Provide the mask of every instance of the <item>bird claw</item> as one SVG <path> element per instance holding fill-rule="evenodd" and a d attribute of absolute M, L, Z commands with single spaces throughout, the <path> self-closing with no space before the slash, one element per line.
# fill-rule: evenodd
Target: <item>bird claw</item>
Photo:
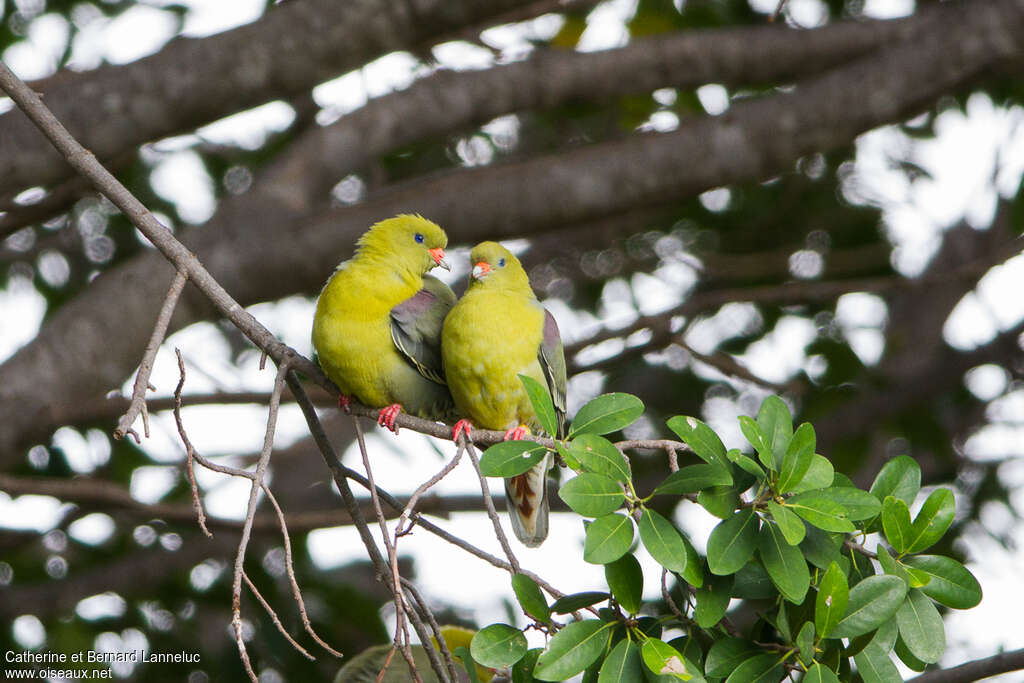
<path fill-rule="evenodd" d="M 465 434 L 467 441 L 471 438 L 472 425 L 470 421 L 466 419 L 461 419 L 453 426 L 452 433 L 452 441 L 458 443 L 461 434 Z"/>
<path fill-rule="evenodd" d="M 340 394 L 338 398 L 338 404 L 339 408 L 347 414 L 351 414 L 351 396 L 344 394 Z"/>
<path fill-rule="evenodd" d="M 519 426 L 506 431 L 504 437 L 504 441 L 517 440 L 522 440 L 530 434 L 529 428 L 524 425 L 519 425 Z"/>
<path fill-rule="evenodd" d="M 402 409 L 401 405 L 396 403 L 381 409 L 377 421 L 378 425 L 385 427 L 397 434 L 399 430 L 395 423 L 396 417 L 400 414 Z"/>

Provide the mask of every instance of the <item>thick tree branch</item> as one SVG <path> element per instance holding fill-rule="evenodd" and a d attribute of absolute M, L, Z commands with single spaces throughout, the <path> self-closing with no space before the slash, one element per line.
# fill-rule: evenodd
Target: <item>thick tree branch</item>
<path fill-rule="evenodd" d="M 105 160 L 145 142 L 185 131 L 252 106 L 304 92 L 319 83 L 387 53 L 415 47 L 433 38 L 494 17 L 526 4 L 531 0 L 410 0 L 396 3 L 385 0 L 305 0 L 283 4 L 255 23 L 206 38 L 174 40 L 158 53 L 124 66 L 108 66 L 84 73 L 63 72 L 33 87 L 46 93 L 47 104 L 77 137 L 99 157 Z M 66 164 L 18 111 L 0 117 L 0 196 L 13 194 L 26 187 L 51 183 L 70 175 Z"/>
<path fill-rule="evenodd" d="M 908 683 L 968 683 L 1004 673 L 1024 669 L 1024 648 L 1012 651 L 1004 652 L 989 657 L 968 662 L 951 668 L 927 672 L 919 676 L 909 679 Z"/>
<path fill-rule="evenodd" d="M 256 220 L 241 234 L 200 231 L 191 244 L 219 281 L 245 304 L 302 291 L 313 291 L 369 223 L 401 211 L 418 211 L 443 224 L 457 243 L 531 234 L 650 203 L 693 194 L 720 185 L 761 178 L 782 171 L 804 154 L 846 144 L 862 131 L 906 117 L 941 96 L 983 75 L 986 69 L 1024 52 L 1024 9 L 1010 0 L 958 4 L 933 18 L 934 25 L 919 38 L 832 71 L 787 93 L 741 102 L 723 116 L 697 120 L 672 133 L 639 136 L 513 164 L 447 173 L 395 188 L 364 204 L 332 211 L 310 221 L 285 226 Z M 0 460 L 19 457 L 14 447 L 45 435 L 78 402 L 95 398 L 123 379 L 149 331 L 137 320 L 166 287 L 171 273 L 156 255 L 145 255 L 99 277 L 80 298 L 62 307 L 36 339 L 0 368 L 0 411 L 17 415 L 0 427 Z M 211 310 L 202 304 L 182 305 L 172 327 L 210 316 Z M 120 300 L 120 311 L 105 311 L 101 302 Z M 275 259 L 266 259 L 265 243 L 275 243 Z M 466 187 L 473 187 L 473 201 L 466 201 Z M 74 353 L 67 350 L 68 339 L 75 339 Z M 3 409 L 15 400 L 18 411 Z"/>

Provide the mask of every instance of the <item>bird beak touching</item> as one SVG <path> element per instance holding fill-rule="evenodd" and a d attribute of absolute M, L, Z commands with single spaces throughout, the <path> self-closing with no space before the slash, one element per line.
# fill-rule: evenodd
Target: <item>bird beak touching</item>
<path fill-rule="evenodd" d="M 488 263 L 484 261 L 480 261 L 474 265 L 471 274 L 472 278 L 476 280 L 481 280 L 490 273 L 492 269 Z"/>
<path fill-rule="evenodd" d="M 436 265 L 446 270 L 450 271 L 451 269 L 450 265 L 446 260 L 444 250 L 440 247 L 429 249 L 429 251 Z"/>

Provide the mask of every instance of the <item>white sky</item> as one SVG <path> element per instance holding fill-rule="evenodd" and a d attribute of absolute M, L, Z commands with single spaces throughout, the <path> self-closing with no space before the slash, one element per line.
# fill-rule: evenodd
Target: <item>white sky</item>
<path fill-rule="evenodd" d="M 1005 196 L 1014 193 L 1024 167 L 1024 135 L 1020 133 L 1021 111 L 996 108 L 984 95 L 970 98 L 966 115 L 952 110 L 939 116 L 935 141 L 912 141 L 890 127 L 865 134 L 858 140 L 855 185 L 847 188 L 847 199 L 882 205 L 886 229 L 896 246 L 894 265 L 909 276 L 920 272 L 941 241 L 941 232 L 965 215 L 976 226 L 986 226 L 996 203 L 990 179 Z M 187 222 L 203 223 L 215 209 L 212 183 L 190 146 L 200 139 L 254 148 L 290 123 L 293 111 L 278 101 L 203 127 L 197 134 L 158 142 L 147 149 L 155 192 L 176 204 Z M 1007 627 L 1005 616 L 1024 612 L 1024 593 L 1018 586 L 1024 559 L 991 542 L 983 532 L 964 535 L 970 557 L 986 558 L 970 565 L 986 591 L 980 607 L 948 616 L 947 664 L 1024 645 L 1024 630 Z M 419 582 L 428 594 L 462 607 L 480 623 L 505 619 L 504 601 L 514 600 L 503 574 L 419 530 L 399 546 L 415 559 Z M 257 369 L 258 355 L 249 353 L 236 367 L 214 326 L 202 322 L 172 336 L 159 354 L 153 378 L 158 395 L 169 395 L 178 379 L 172 347 L 181 347 L 190 369 L 187 391 L 270 388 L 274 373 Z M 93 68 L 103 60 L 120 64 L 157 51 L 176 28 L 160 2 L 151 0 L 110 21 L 81 5 L 72 18 L 81 31 L 73 46 L 73 67 Z M 589 334 L 598 325 L 625 326 L 638 315 L 631 302 L 642 299 L 647 314 L 675 305 L 696 279 L 693 265 L 680 262 L 606 285 L 599 320 L 549 301 L 567 340 Z M 948 319 L 943 335 L 954 348 L 973 348 L 1024 317 L 1024 256 L 991 271 Z M 424 71 L 409 54 L 395 53 L 314 89 L 324 123 L 392 90 L 406 87 Z M 548 542 L 537 551 L 515 546 L 522 563 L 565 591 L 603 588 L 603 569 L 581 562 L 582 526 L 574 515 L 555 515 Z M 968 441 L 967 452 L 977 459 L 1000 457 L 1024 441 L 1024 392 L 1008 383 L 1004 371 L 991 366 L 969 374 L 968 389 L 992 402 L 996 423 Z M 262 440 L 264 411 L 257 407 L 191 408 L 183 413 L 196 446 L 206 454 L 248 453 L 257 450 Z M 397 495 L 409 491 L 438 470 L 443 462 L 421 435 L 373 433 L 368 437 L 378 483 Z M 820 372 L 819 361 L 803 351 L 815 334 L 813 322 L 788 315 L 740 360 L 767 379 L 783 382 L 802 368 Z M 2 58 L 25 79 L 52 74 L 70 28 L 62 17 L 46 13 L 30 22 L 27 41 L 7 49 Z M 848 294 L 838 301 L 836 321 L 864 363 L 876 363 L 883 351 L 886 304 L 872 294 Z M 137 471 L 130 489 L 139 500 L 156 502 L 173 483 L 182 452 L 172 420 L 166 414 L 152 417 L 153 437 L 144 444 L 156 463 Z M 14 277 L 0 293 L 0 311 L 19 324 L 0 327 L 0 362 L 36 335 L 44 303 L 25 278 Z M 189 0 L 184 29 L 188 35 L 204 36 L 259 17 L 263 0 Z M 312 302 L 294 298 L 252 307 L 252 312 L 283 340 L 308 355 Z M 625 43 L 624 22 L 634 10 L 635 0 L 613 0 L 591 14 L 580 48 L 592 51 Z M 530 51 L 529 37 L 549 38 L 561 27 L 561 19 L 550 14 L 522 25 L 493 28 L 483 38 L 506 59 L 520 59 Z M 0 492 L 0 521 L 46 531 L 62 516 L 57 500 L 39 496 L 10 497 Z M 709 350 L 742 325 L 759 323 L 756 308 L 736 303 L 694 326 L 687 339 L 697 350 Z M 111 456 L 102 435 L 64 428 L 53 437 L 77 472 L 88 473 Z M 364 555 L 351 527 L 316 531 L 309 542 L 314 561 L 325 569 Z M 248 484 L 199 470 L 208 510 L 213 514 L 241 518 Z M 455 41 L 435 48 L 434 57 L 446 68 L 485 68 L 495 60 L 489 50 Z M 488 519 L 466 513 L 440 523 L 472 542 L 500 556 Z M 733 403 L 709 400 L 706 415 L 730 446 L 742 444 Z M 77 521 L 70 536 L 84 543 L 99 543 L 113 532 L 112 520 L 99 512 Z M 696 506 L 682 506 L 678 520 L 701 550 L 714 521 Z M 788 0 L 789 21 L 809 28 L 825 19 L 820 0 Z M 468 461 L 437 487 L 439 493 L 475 493 L 480 489 Z M 866 0 L 865 11 L 880 18 L 900 17 L 914 10 L 913 0 Z M 283 447 L 306 432 L 297 410 L 283 409 L 276 444 Z M 117 613 L 120 598 L 110 595 L 83 601 L 78 612 L 91 618 Z M 573 380 L 571 407 L 602 390 L 600 379 L 590 373 Z M 1023 544 L 1024 534 L 1004 508 L 985 509 L 985 524 L 1008 530 Z M 728 91 L 711 83 L 697 93 L 711 114 L 728 108 Z M 16 637 L 28 647 L 42 638 L 40 622 L 25 617 L 14 624 Z M 1005 481 L 1019 485 L 1015 509 L 1024 508 L 1024 467 L 1017 461 L 1004 466 Z M 892 167 L 894 159 L 916 162 L 933 176 L 910 183 Z M 656 566 L 641 548 L 649 598 L 658 595 Z M 671 130 L 679 124 L 672 112 L 659 112 L 645 128 Z M 724 209 L 730 198 L 725 189 L 701 196 L 710 210 Z M 514 116 L 492 123 L 495 131 L 515 136 Z M 141 528 L 135 536 L 141 542 L 175 543 Z M 778 0 L 750 0 L 758 12 L 773 13 Z M 592 357 L 619 352 L 621 342 L 590 351 Z M 199 567 L 192 580 L 206 581 L 217 570 Z M 356 467 L 359 453 L 348 452 L 345 461 Z M 460 590 L 450 591 L 455 565 Z M 450 457 L 451 443 L 439 446 Z M 448 279 L 466 275 L 463 267 Z M 130 380 L 120 389 L 130 394 Z"/>

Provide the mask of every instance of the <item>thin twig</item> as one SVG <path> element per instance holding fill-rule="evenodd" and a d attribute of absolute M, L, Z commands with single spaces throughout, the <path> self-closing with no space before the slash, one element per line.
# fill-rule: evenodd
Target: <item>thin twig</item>
<path fill-rule="evenodd" d="M 483 474 L 473 446 L 468 440 L 464 433 L 460 437 L 460 445 L 464 445 L 480 482 L 481 492 L 485 502 L 487 513 L 493 525 L 498 540 L 504 551 L 514 573 L 521 573 L 521 567 L 511 548 L 493 504 L 486 478 Z"/>
<path fill-rule="evenodd" d="M 243 579 L 254 595 L 263 607 L 272 620 L 277 629 L 292 646 L 305 657 L 311 661 L 315 661 L 316 658 L 312 655 L 296 641 L 292 637 L 282 625 L 278 616 L 274 610 L 264 598 L 251 580 L 247 573 L 243 573 Z"/>
<path fill-rule="evenodd" d="M 458 464 L 465 449 L 461 442 L 457 448 L 455 456 L 435 475 L 418 487 L 410 497 L 400 516 L 399 521 L 395 529 L 395 535 L 396 543 L 399 536 L 407 532 L 404 526 L 420 498 L 425 492 L 438 483 L 454 469 Z"/>
<path fill-rule="evenodd" d="M 181 394 L 186 378 L 185 368 L 183 358 L 179 349 L 175 348 L 179 370 L 179 380 L 174 393 L 175 400 L 174 415 L 180 438 L 185 446 L 186 452 L 186 469 L 189 481 L 193 508 L 198 524 L 203 532 L 209 539 L 213 534 L 208 530 L 206 514 L 199 495 L 197 483 L 195 478 L 193 465 L 196 453 L 186 433 L 181 416 Z"/>
<path fill-rule="evenodd" d="M 434 639 L 441 652 L 452 681 L 458 681 L 458 674 L 450 651 L 442 635 L 440 626 L 429 607 L 414 584 L 409 580 L 401 578 L 402 585 L 410 594 L 413 602 L 418 606 L 419 610 L 427 620 L 434 635 Z"/>
<path fill-rule="evenodd" d="M 146 439 L 150 437 L 149 421 L 145 398 L 156 355 L 165 337 L 175 306 L 187 280 L 187 275 L 179 270 L 176 274 L 157 317 L 151 337 L 143 355 L 134 384 L 131 402 L 127 411 L 121 419 L 113 434 L 116 439 L 121 439 L 130 432 L 135 420 L 141 412 Z"/>

